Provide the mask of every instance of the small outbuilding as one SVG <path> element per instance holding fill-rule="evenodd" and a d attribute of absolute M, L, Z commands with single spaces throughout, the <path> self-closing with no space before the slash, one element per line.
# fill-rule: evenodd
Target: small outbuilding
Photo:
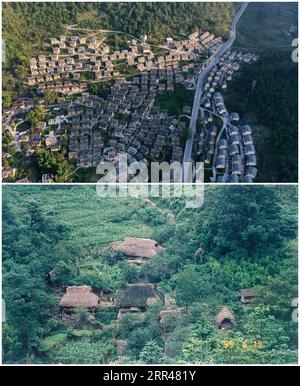
<path fill-rule="evenodd" d="M 257 292 L 253 289 L 250 288 L 246 289 L 242 289 L 241 292 L 241 303 L 245 305 L 252 303 L 252 302 L 257 296 Z"/>
<path fill-rule="evenodd" d="M 118 340 L 116 341 L 117 345 L 117 354 L 120 356 L 124 355 L 124 354 L 126 351 L 128 347 L 128 341 L 126 340 Z"/>
<path fill-rule="evenodd" d="M 219 313 L 217 315 L 215 319 L 215 326 L 219 329 L 233 329 L 236 325 L 235 319 L 233 313 L 227 307 L 223 307 Z"/>

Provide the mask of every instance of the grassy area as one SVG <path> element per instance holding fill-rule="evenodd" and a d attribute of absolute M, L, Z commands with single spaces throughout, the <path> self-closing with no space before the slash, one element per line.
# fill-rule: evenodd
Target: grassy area
<path fill-rule="evenodd" d="M 289 33 L 291 27 L 296 29 L 298 25 L 297 15 L 298 13 L 298 6 L 296 2 L 292 3 L 282 3 L 284 2 L 273 3 L 252 2 L 248 6 L 240 20 L 238 26 L 238 32 L 236 41 L 234 47 L 238 49 L 242 49 L 251 50 L 257 53 L 262 50 L 269 49 L 284 50 L 291 49 L 292 40 L 297 36 L 297 31 L 294 33 Z"/>
<path fill-rule="evenodd" d="M 86 21 L 90 21 L 92 19 L 97 17 L 97 10 L 90 10 L 92 11 L 88 11 L 82 12 L 77 15 L 77 19 L 78 23 L 80 23 Z"/>
<path fill-rule="evenodd" d="M 173 115 L 179 115 L 183 114 L 183 106 L 192 106 L 194 97 L 194 91 L 190 90 L 186 90 L 183 86 L 176 86 L 174 91 L 167 91 L 163 93 L 157 95 L 155 101 L 155 105 L 161 107 L 159 108 L 168 110 L 168 114 Z"/>
<path fill-rule="evenodd" d="M 165 55 L 166 51 L 167 50 L 156 46 L 152 46 L 151 49 L 154 54 L 154 55 L 159 56 Z"/>
<path fill-rule="evenodd" d="M 86 72 L 81 72 L 80 75 L 80 80 L 83 81 L 92 81 L 90 80 L 94 81 L 95 80 L 95 76 L 94 73 L 85 71 Z"/>
<path fill-rule="evenodd" d="M 44 213 L 50 213 L 59 221 L 69 226 L 71 230 L 71 243 L 77 245 L 82 250 L 100 248 L 109 244 L 110 242 L 120 240 L 127 236 L 140 237 L 154 237 L 159 227 L 149 223 L 146 217 L 144 219 L 141 214 L 147 206 L 144 200 L 136 198 L 118 198 L 117 201 L 113 198 L 104 198 L 97 195 L 95 186 L 86 187 L 82 189 L 78 186 L 67 186 L 62 189 L 56 189 L 48 186 L 38 187 L 37 186 L 27 189 L 15 189 L 9 194 L 10 189 L 6 189 L 6 198 L 23 201 L 30 199 L 35 200 Z M 154 207 L 153 211 L 156 212 Z"/>

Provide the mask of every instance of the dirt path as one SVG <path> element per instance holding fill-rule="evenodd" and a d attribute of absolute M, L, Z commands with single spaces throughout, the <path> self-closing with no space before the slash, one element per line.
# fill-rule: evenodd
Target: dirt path
<path fill-rule="evenodd" d="M 174 225 L 175 224 L 176 226 L 176 220 L 175 216 L 171 210 L 169 209 L 162 209 L 157 206 L 154 202 L 147 198 L 145 198 L 145 201 L 151 206 L 156 208 L 161 214 L 166 215 L 169 221 Z"/>

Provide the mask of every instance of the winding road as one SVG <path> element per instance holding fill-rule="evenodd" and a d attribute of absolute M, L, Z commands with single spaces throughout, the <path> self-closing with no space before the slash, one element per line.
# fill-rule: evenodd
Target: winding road
<path fill-rule="evenodd" d="M 184 154 L 183 159 L 183 163 L 189 163 L 191 160 L 194 140 L 196 129 L 196 124 L 198 116 L 201 100 L 203 92 L 203 85 L 206 77 L 212 69 L 219 61 L 225 52 L 231 47 L 234 42 L 236 38 L 237 24 L 239 20 L 249 3 L 250 2 L 244 2 L 241 6 L 237 12 L 235 16 L 232 24 L 230 38 L 213 54 L 209 60 L 209 64 L 200 75 L 198 79 L 194 99 L 192 112 L 191 116 L 190 125 L 191 137 L 187 140 Z M 189 172 L 188 173 L 184 173 L 183 182 L 192 182 L 192 177 Z M 190 168 L 183 169 L 190 171 Z"/>

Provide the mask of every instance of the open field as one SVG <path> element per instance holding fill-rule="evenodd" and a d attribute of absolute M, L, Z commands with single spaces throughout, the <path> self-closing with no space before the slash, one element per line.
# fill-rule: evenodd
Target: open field
<path fill-rule="evenodd" d="M 261 50 L 269 49 L 280 50 L 291 50 L 292 39 L 297 37 L 297 28 L 298 24 L 297 15 L 297 2 L 285 3 L 275 3 L 250 2 L 245 12 L 238 25 L 237 39 L 234 45 L 235 48 L 249 50 L 259 54 Z"/>
<path fill-rule="evenodd" d="M 179 115 L 184 114 L 182 110 L 183 106 L 192 106 L 193 102 L 194 95 L 194 91 L 188 90 L 181 86 L 177 86 L 174 91 L 167 91 L 160 94 L 156 96 L 155 105 L 161 107 L 159 108 L 168 110 L 168 115 Z"/>

